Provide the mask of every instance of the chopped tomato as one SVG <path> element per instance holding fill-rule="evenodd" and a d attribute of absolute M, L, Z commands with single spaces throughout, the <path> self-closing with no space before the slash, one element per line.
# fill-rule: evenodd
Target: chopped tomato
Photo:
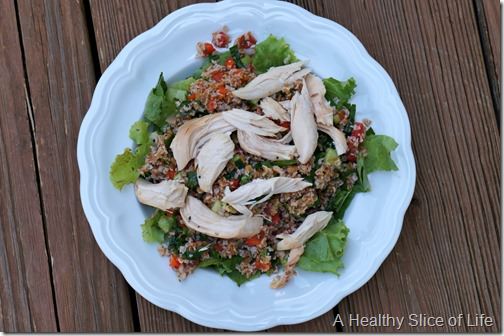
<path fill-rule="evenodd" d="M 278 124 L 282 127 L 289 129 L 290 129 L 290 122 L 288 121 L 283 121 Z"/>
<path fill-rule="evenodd" d="M 281 218 L 280 214 L 278 213 L 276 214 L 271 216 L 271 222 L 276 225 L 280 224 Z"/>
<path fill-rule="evenodd" d="M 234 62 L 233 58 L 229 57 L 225 62 L 225 65 L 227 69 L 232 69 L 236 67 L 235 60 Z"/>
<path fill-rule="evenodd" d="M 366 129 L 366 126 L 361 122 L 356 122 L 352 131 L 352 136 L 354 136 L 357 138 L 362 138 L 365 133 Z"/>
<path fill-rule="evenodd" d="M 249 246 L 256 246 L 260 244 L 261 243 L 265 233 L 261 232 L 257 234 L 246 239 L 245 244 Z"/>
<path fill-rule="evenodd" d="M 263 262 L 259 260 L 256 260 L 255 265 L 256 268 L 263 272 L 266 272 L 271 268 L 271 264 L 268 262 Z"/>
<path fill-rule="evenodd" d="M 225 30 L 220 30 L 222 31 L 219 31 L 212 33 L 212 42 L 215 46 L 220 48 L 224 48 L 228 46 L 230 40 L 229 36 L 226 32 Z"/>
<path fill-rule="evenodd" d="M 168 169 L 166 173 L 166 177 L 171 180 L 173 180 L 176 174 L 177 173 L 175 169 L 170 169 L 172 168 Z"/>
<path fill-rule="evenodd" d="M 230 189 L 233 190 L 237 189 L 240 185 L 240 180 L 238 179 L 234 179 L 230 180 Z"/>
<path fill-rule="evenodd" d="M 212 79 L 216 81 L 221 81 L 223 77 L 224 73 L 221 71 L 216 71 L 211 74 Z"/>
<path fill-rule="evenodd" d="M 257 41 L 256 40 L 254 36 L 253 36 L 251 32 L 246 32 L 246 33 L 242 35 L 237 38 L 236 42 L 235 42 L 239 49 L 248 49 L 255 45 Z"/>
<path fill-rule="evenodd" d="M 197 96 L 196 97 L 196 93 L 191 93 L 191 94 L 187 96 L 187 99 L 190 101 L 196 100 Z"/>
<path fill-rule="evenodd" d="M 211 43 L 205 42 L 198 42 L 196 46 L 197 51 L 199 56 L 205 57 L 210 55 L 214 53 L 215 51 L 215 49 Z"/>
<path fill-rule="evenodd" d="M 215 100 L 211 99 L 207 104 L 207 110 L 210 112 L 216 111 L 215 110 L 217 106 L 217 104 Z"/>
<path fill-rule="evenodd" d="M 178 269 L 181 264 L 179 260 L 175 255 L 171 255 L 170 260 L 170 266 L 173 268 Z"/>
<path fill-rule="evenodd" d="M 224 96 L 228 93 L 228 89 L 223 85 L 221 86 L 217 89 L 217 91 L 220 95 Z"/>

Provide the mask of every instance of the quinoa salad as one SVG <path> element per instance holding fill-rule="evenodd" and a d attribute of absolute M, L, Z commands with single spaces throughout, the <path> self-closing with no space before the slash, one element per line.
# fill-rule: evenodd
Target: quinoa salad
<path fill-rule="evenodd" d="M 309 66 L 309 60 L 299 60 L 284 39 L 270 35 L 259 43 L 251 31 L 232 38 L 226 26 L 212 34 L 211 41 L 197 43 L 195 51 L 202 64 L 188 79 L 167 83 L 161 73 L 155 86 L 148 95 L 142 118 L 131 126 L 129 136 L 135 144 L 116 157 L 110 168 L 110 180 L 118 190 L 132 183 L 139 202 L 155 209 L 141 226 L 141 234 L 147 243 L 157 244 L 160 255 L 166 258 L 179 279 L 183 280 L 198 268 L 212 269 L 240 285 L 263 274 L 272 275 L 270 287 L 283 288 L 296 273 L 295 267 L 308 271 L 339 274 L 349 232 L 343 221 L 345 211 L 357 193 L 371 191 L 368 174 L 378 171 L 398 170 L 390 154 L 398 145 L 390 136 L 374 134 L 370 120 L 356 118 L 357 108 L 351 101 L 358 85 L 354 79 L 321 78 Z"/>

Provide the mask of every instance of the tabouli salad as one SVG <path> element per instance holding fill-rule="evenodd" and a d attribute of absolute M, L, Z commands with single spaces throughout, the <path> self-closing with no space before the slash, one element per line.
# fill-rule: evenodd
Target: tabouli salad
<path fill-rule="evenodd" d="M 157 243 L 160 255 L 168 257 L 170 265 L 181 281 L 198 267 L 211 268 L 233 280 L 240 285 L 263 274 L 275 274 L 271 283 L 271 288 L 281 288 L 294 276 L 296 266 L 307 271 L 340 273 L 349 230 L 343 222 L 343 215 L 356 193 L 370 191 L 368 174 L 377 171 L 398 170 L 390 154 L 398 145 L 390 136 L 374 134 L 369 120 L 356 121 L 356 106 L 350 102 L 356 88 L 356 82 L 353 78 L 343 81 L 332 78 L 320 78 L 308 66 L 308 62 L 299 60 L 284 39 L 271 35 L 259 43 L 250 31 L 236 38 L 231 48 L 231 40 L 226 27 L 212 34 L 212 42 L 199 42 L 196 47 L 198 56 L 203 59 L 203 64 L 193 75 L 181 81 L 167 84 L 161 72 L 157 83 L 148 96 L 142 118 L 131 127 L 129 134 L 135 145 L 116 157 L 110 168 L 110 178 L 116 189 L 132 183 L 138 201 L 156 209 L 141 227 L 143 238 L 147 243 Z"/>

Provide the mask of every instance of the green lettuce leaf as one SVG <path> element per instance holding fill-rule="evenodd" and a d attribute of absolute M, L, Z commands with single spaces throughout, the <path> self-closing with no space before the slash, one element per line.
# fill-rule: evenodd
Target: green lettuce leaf
<path fill-rule="evenodd" d="M 166 123 L 166 119 L 171 115 L 175 114 L 177 110 L 175 103 L 175 99 L 181 100 L 185 100 L 187 89 L 194 80 L 194 78 L 190 78 L 173 84 L 168 86 L 165 81 L 162 72 L 159 77 L 158 82 L 154 88 L 151 91 L 147 99 L 144 111 L 144 118 L 151 123 L 155 125 L 159 128 L 162 128 Z"/>
<path fill-rule="evenodd" d="M 195 79 L 193 77 L 189 77 L 189 78 L 176 82 L 172 84 L 168 85 L 167 94 L 167 99 L 171 100 L 175 99 L 180 101 L 184 101 L 186 98 L 187 92 L 189 89 L 192 83 L 194 83 Z"/>
<path fill-rule="evenodd" d="M 141 165 L 136 155 L 132 152 L 130 148 L 126 148 L 122 154 L 117 155 L 115 159 L 110 168 L 109 175 L 111 181 L 115 188 L 122 189 L 126 185 L 130 183 L 134 183 L 137 179 L 139 175 L 138 169 Z"/>
<path fill-rule="evenodd" d="M 176 111 L 176 106 L 172 100 L 167 99 L 167 92 L 168 88 L 166 83 L 164 80 L 163 73 L 161 73 L 159 77 L 158 82 L 154 88 L 151 91 L 147 99 L 143 115 L 146 120 L 160 128 L 162 128 L 165 124 L 168 116 Z"/>
<path fill-rule="evenodd" d="M 324 84 L 326 89 L 326 93 L 325 97 L 330 103 L 332 105 L 339 109 L 343 107 L 352 108 L 349 102 L 352 96 L 355 94 L 356 82 L 354 78 L 350 78 L 346 81 L 340 81 L 331 77 L 322 80 Z"/>
<path fill-rule="evenodd" d="M 146 156 L 150 149 L 150 145 L 148 127 L 148 123 L 140 120 L 132 125 L 129 132 L 129 137 L 135 142 L 136 146 L 135 150 L 133 152 L 130 148 L 126 148 L 122 154 L 117 155 L 111 166 L 109 173 L 109 176 L 112 183 L 117 189 L 122 189 L 126 185 L 134 182 L 138 179 L 139 175 L 138 169 L 143 166 Z"/>
<path fill-rule="evenodd" d="M 159 226 L 159 221 L 164 217 L 165 217 L 163 212 L 157 209 L 150 217 L 145 220 L 144 224 L 141 225 L 142 231 L 142 236 L 144 240 L 149 243 L 161 243 L 164 241 L 165 233 Z"/>
<path fill-rule="evenodd" d="M 255 48 L 255 54 L 252 63 L 257 73 L 264 73 L 271 67 L 279 66 L 292 63 L 298 60 L 291 48 L 285 41 L 283 37 L 279 39 L 272 35 L 269 35 L 267 39 L 257 44 Z"/>
<path fill-rule="evenodd" d="M 303 254 L 299 261 L 298 266 L 304 270 L 316 272 L 330 272 L 339 275 L 339 270 L 344 266 L 342 260 L 347 241 L 349 230 L 341 219 L 336 219 L 332 218 L 326 228 L 319 232 L 309 241 L 307 243 Z"/>
<path fill-rule="evenodd" d="M 398 168 L 391 157 L 391 151 L 395 150 L 398 145 L 393 138 L 385 135 L 368 135 L 362 145 L 367 151 L 367 155 L 364 159 L 363 163 L 365 170 L 368 174 L 377 171 L 391 171 L 398 170 Z"/>

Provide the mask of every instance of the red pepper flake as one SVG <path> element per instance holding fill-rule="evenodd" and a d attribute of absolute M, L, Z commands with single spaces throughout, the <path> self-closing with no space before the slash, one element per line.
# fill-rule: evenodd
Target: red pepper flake
<path fill-rule="evenodd" d="M 214 47 L 211 43 L 205 42 L 198 42 L 196 47 L 198 55 L 198 56 L 205 57 L 211 55 L 215 52 L 215 48 Z"/>
<path fill-rule="evenodd" d="M 230 41 L 230 37 L 227 33 L 227 27 L 223 27 L 223 29 L 219 31 L 212 33 L 212 44 L 219 48 L 226 48 L 228 45 Z"/>

